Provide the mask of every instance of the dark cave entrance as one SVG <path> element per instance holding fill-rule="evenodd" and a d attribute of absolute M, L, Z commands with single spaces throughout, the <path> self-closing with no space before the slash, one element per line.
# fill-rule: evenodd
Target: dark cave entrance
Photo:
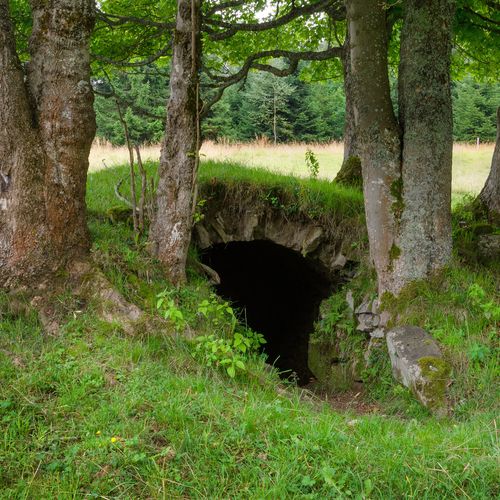
<path fill-rule="evenodd" d="M 268 357 L 268 362 L 275 365 L 283 373 L 283 377 L 288 377 L 295 373 L 299 384 L 307 384 L 312 376 L 308 366 L 308 348 L 309 336 L 313 331 L 313 324 L 318 319 L 320 302 L 329 295 L 335 285 L 320 266 L 309 259 L 303 257 L 300 253 L 269 241 L 259 240 L 247 242 L 235 242 L 215 245 L 204 251 L 202 258 L 203 263 L 216 270 L 222 281 L 217 287 L 217 293 L 225 299 L 230 301 L 241 311 L 242 317 L 252 329 L 264 335 L 267 341 L 264 350 Z"/>

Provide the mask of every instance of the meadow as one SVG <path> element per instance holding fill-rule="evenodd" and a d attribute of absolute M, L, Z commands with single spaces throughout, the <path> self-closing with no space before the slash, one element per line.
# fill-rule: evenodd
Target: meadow
<path fill-rule="evenodd" d="M 309 175 L 305 163 L 305 152 L 309 149 L 314 152 L 319 162 L 319 177 L 328 180 L 334 179 L 341 166 L 343 157 L 343 144 L 337 142 L 326 144 L 305 144 L 299 143 L 274 145 L 263 140 L 250 143 L 233 144 L 223 143 L 205 142 L 201 149 L 201 156 L 202 162 L 208 160 L 237 163 L 250 167 L 264 168 L 280 174 L 305 177 Z M 471 193 L 476 195 L 480 191 L 487 177 L 490 168 L 494 145 L 490 144 L 475 145 L 456 143 L 453 150 L 453 169 L 452 188 L 454 193 L 459 194 Z M 90 159 L 90 168 L 92 172 L 105 168 L 125 164 L 128 160 L 128 150 L 124 147 L 113 147 L 108 144 L 96 142 L 91 152 Z M 160 145 L 149 145 L 142 148 L 142 155 L 145 160 L 158 160 L 160 153 Z"/>
<path fill-rule="evenodd" d="M 0 499 L 27 498 L 180 498 L 222 498 L 387 499 L 498 498 L 498 341 L 496 333 L 499 313 L 496 298 L 498 276 L 493 269 L 457 257 L 438 279 L 409 290 L 398 312 L 403 321 L 427 328 L 441 343 L 454 369 L 450 394 L 454 409 L 447 418 L 437 419 L 415 401 L 410 392 L 393 381 L 386 357 L 372 359 L 365 373 L 364 405 L 338 405 L 334 398 L 323 397 L 281 379 L 257 352 L 245 356 L 245 369 L 232 378 L 221 366 L 209 366 L 199 350 L 200 338 L 233 326 L 232 319 L 224 316 L 205 317 L 199 309 L 208 302 L 220 309 L 209 282 L 191 266 L 188 285 L 176 289 L 165 280 L 161 270 L 146 250 L 145 239 L 135 239 L 128 221 L 115 221 L 108 215 L 118 202 L 113 192 L 116 181 L 127 176 L 127 165 L 92 172 L 88 181 L 87 199 L 94 260 L 121 294 L 154 317 L 154 323 L 129 336 L 117 325 L 101 321 L 92 302 L 82 310 L 81 303 L 63 294 L 57 304 L 66 322 L 61 335 L 45 335 L 34 311 L 21 314 L 8 308 L 8 296 L 0 296 Z M 226 182 L 253 184 L 264 192 L 299 192 L 302 201 L 315 203 L 320 199 L 325 215 L 350 214 L 361 202 L 360 194 L 325 181 L 294 179 L 234 164 L 205 161 L 200 172 L 201 183 L 216 177 Z M 455 208 L 454 227 L 469 242 L 468 213 Z M 181 311 L 183 324 L 171 322 L 158 306 L 158 296 L 169 298 L 169 311 Z M 362 272 L 350 285 L 361 298 L 371 286 Z M 298 158 L 306 149 L 293 146 L 282 150 Z M 179 333 L 183 329 L 199 339 L 195 341 Z M 344 302 L 345 290 L 340 289 L 337 303 Z M 347 320 L 334 309 L 335 321 Z"/>

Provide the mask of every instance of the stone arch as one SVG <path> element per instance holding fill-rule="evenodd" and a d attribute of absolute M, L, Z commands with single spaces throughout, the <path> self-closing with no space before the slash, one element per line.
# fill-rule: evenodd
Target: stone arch
<path fill-rule="evenodd" d="M 356 260 L 357 255 L 350 255 L 345 250 L 345 240 L 333 232 L 331 228 L 325 227 L 319 222 L 299 216 L 293 218 L 289 217 L 282 211 L 260 206 L 254 207 L 238 206 L 236 211 L 229 205 L 208 211 L 203 220 L 194 227 L 193 239 L 198 248 L 204 250 L 218 244 L 225 244 L 233 242 L 247 242 L 259 240 L 269 241 L 299 253 L 316 263 L 332 277 L 347 264 L 349 260 Z"/>

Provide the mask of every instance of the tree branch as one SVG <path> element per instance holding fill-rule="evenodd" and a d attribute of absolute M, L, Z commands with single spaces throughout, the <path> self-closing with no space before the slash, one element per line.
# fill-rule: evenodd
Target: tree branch
<path fill-rule="evenodd" d="M 149 65 L 160 58 L 164 56 L 170 56 L 171 43 L 169 42 L 166 46 L 159 50 L 154 54 L 146 58 L 139 61 L 131 62 L 126 61 L 128 60 L 122 60 L 120 61 L 111 59 L 97 54 L 93 54 L 93 58 L 101 62 L 112 65 L 118 67 L 131 67 L 129 68 L 145 66 Z"/>
<path fill-rule="evenodd" d="M 242 6 L 248 3 L 251 3 L 252 0 L 233 0 L 231 1 L 223 2 L 219 4 L 217 4 L 210 8 L 205 14 L 206 17 L 212 16 L 214 14 L 218 12 L 222 11 L 226 9 L 231 8 Z"/>
<path fill-rule="evenodd" d="M 106 13 L 100 10 L 97 10 L 97 18 L 106 24 L 111 27 L 121 26 L 127 24 L 136 24 L 144 26 L 153 27 L 158 28 L 164 30 L 172 30 L 175 26 L 175 22 L 159 22 L 133 16 L 125 16 L 114 14 Z"/>
<path fill-rule="evenodd" d="M 248 57 L 238 72 L 231 75 L 224 76 L 214 75 L 206 68 L 205 72 L 215 83 L 208 86 L 216 89 L 215 95 L 204 103 L 200 116 L 205 117 L 215 103 L 221 99 L 225 89 L 245 79 L 251 69 L 268 72 L 280 77 L 291 75 L 296 71 L 299 62 L 303 60 L 314 61 L 326 60 L 336 57 L 342 57 L 343 50 L 342 47 L 331 47 L 322 51 L 310 51 L 296 52 L 277 49 L 259 52 L 255 53 Z M 288 59 L 289 63 L 286 68 L 279 68 L 269 64 L 259 63 L 258 59 L 283 58 Z"/>
<path fill-rule="evenodd" d="M 316 13 L 328 9 L 329 15 L 333 15 L 333 8 L 337 13 L 339 20 L 345 18 L 343 3 L 338 0 L 320 0 L 302 7 L 294 7 L 287 13 L 272 20 L 259 23 L 231 23 L 211 18 L 205 18 L 203 24 L 225 29 L 225 31 L 219 32 L 213 32 L 209 35 L 211 40 L 216 41 L 224 40 L 233 36 L 237 33 L 242 31 L 249 32 L 260 32 L 276 28 L 284 25 L 299 17 L 306 15 Z"/>
<path fill-rule="evenodd" d="M 464 7 L 464 10 L 474 15 L 479 18 L 485 22 L 500 26 L 500 21 L 495 21 L 495 20 L 485 16 L 475 11 L 469 7 Z"/>

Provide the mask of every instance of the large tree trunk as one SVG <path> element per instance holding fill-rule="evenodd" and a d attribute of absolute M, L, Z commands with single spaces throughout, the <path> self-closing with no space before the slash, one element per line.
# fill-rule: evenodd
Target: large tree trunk
<path fill-rule="evenodd" d="M 30 42 L 31 60 L 29 64 L 28 79 L 37 118 L 39 131 L 45 152 L 46 166 L 45 176 L 47 217 L 52 244 L 59 258 L 74 259 L 87 254 L 90 247 L 90 240 L 86 222 L 86 209 L 85 200 L 89 153 L 95 133 L 95 117 L 93 107 L 93 93 L 90 82 L 90 64 L 89 41 L 94 26 L 95 8 L 93 0 L 63 0 L 53 1 L 32 0 L 33 31 Z"/>
<path fill-rule="evenodd" d="M 355 114 L 361 153 L 366 214 L 371 256 L 378 274 L 379 294 L 387 291 L 396 294 L 409 282 L 425 278 L 445 265 L 451 254 L 451 217 L 450 212 L 452 133 L 450 86 L 449 73 L 453 3 L 449 0 L 409 0 L 405 2 L 404 21 L 401 46 L 400 101 L 402 137 L 392 108 L 387 70 L 387 47 L 385 11 L 379 0 L 351 0 L 348 4 L 348 19 L 351 36 L 351 67 L 354 84 Z"/>
<path fill-rule="evenodd" d="M 66 288 L 77 294 L 100 301 L 102 319 L 120 322 L 126 331 L 132 331 L 141 314 L 137 307 L 128 303 L 113 289 L 105 278 L 92 264 L 89 253 L 90 240 L 86 223 L 85 196 L 88 157 L 95 130 L 95 122 L 90 74 L 89 42 L 95 19 L 94 0 L 31 0 L 33 28 L 30 44 L 31 57 L 26 75 L 17 56 L 8 0 L 0 0 L 0 287 L 7 290 L 18 289 L 26 291 L 48 332 L 59 329 L 52 310 L 52 297 Z"/>
<path fill-rule="evenodd" d="M 45 159 L 33 112 L 30 105 L 28 94 L 24 81 L 24 73 L 16 52 L 14 35 L 9 12 L 8 0 L 0 0 L 0 156 L 1 160 L 0 171 L 2 179 L 0 189 L 0 285 L 7 288 L 9 284 L 16 285 L 20 277 L 28 279 L 54 264 L 53 255 L 49 243 L 48 228 L 46 219 L 44 193 Z"/>
<path fill-rule="evenodd" d="M 410 281 L 420 279 L 443 267 L 450 260 L 452 247 L 451 228 L 451 209 L 452 137 L 452 109 L 450 75 L 451 33 L 454 10 L 454 0 L 406 0 L 404 5 L 399 76 L 399 98 L 400 120 L 403 130 L 402 196 L 403 208 L 400 224 L 399 244 L 401 252 L 400 258 L 395 260 L 394 271 L 397 276 L 396 291 Z"/>
<path fill-rule="evenodd" d="M 85 218 L 85 187 L 89 152 L 95 129 L 92 90 L 90 84 L 89 39 L 94 23 L 94 0 L 32 1 L 33 32 L 30 42 L 31 62 L 26 76 L 17 56 L 7 0 L 0 0 L 0 148 L 2 183 L 0 225 L 0 286 L 7 287 L 23 284 L 32 285 L 46 275 L 52 275 L 76 257 L 88 253 L 89 241 Z"/>
<path fill-rule="evenodd" d="M 201 55 L 201 41 L 200 34 L 201 4 L 200 0 L 178 0 L 177 20 L 173 43 L 173 55 L 170 82 L 170 96 L 167 113 L 166 133 L 162 148 L 159 171 L 159 181 L 157 191 L 157 208 L 150 236 L 152 252 L 158 257 L 168 278 L 176 285 L 186 280 L 185 272 L 188 249 L 190 244 L 194 210 L 196 202 L 196 184 L 200 142 L 199 119 L 199 74 Z"/>
<path fill-rule="evenodd" d="M 353 80 L 354 106 L 362 166 L 364 198 L 371 257 L 377 272 L 380 293 L 394 289 L 393 262 L 397 236 L 399 208 L 395 210 L 398 204 L 398 197 L 394 192 L 394 187 L 399 185 L 401 163 L 400 158 L 401 153 L 399 132 L 391 101 L 388 75 L 386 23 L 385 12 L 379 0 L 351 0 L 347 5 L 347 12 L 351 42 L 351 71 Z"/>
<path fill-rule="evenodd" d="M 496 143 L 492 159 L 490 172 L 483 188 L 479 196 L 479 200 L 485 207 L 488 213 L 488 218 L 497 225 L 500 225 L 500 106 L 497 110 L 497 132 Z"/>

